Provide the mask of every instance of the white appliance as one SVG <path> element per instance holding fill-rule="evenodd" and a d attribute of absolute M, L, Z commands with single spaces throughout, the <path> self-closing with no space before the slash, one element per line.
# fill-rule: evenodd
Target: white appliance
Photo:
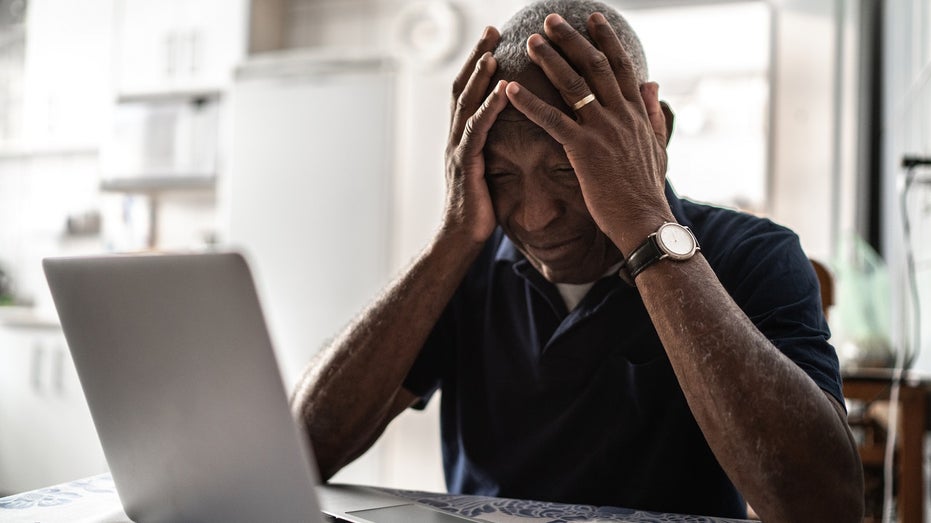
<path fill-rule="evenodd" d="M 355 317 L 388 281 L 392 240 L 393 151 L 395 75 L 390 61 L 378 58 L 338 59 L 288 52 L 251 60 L 238 70 L 231 95 L 232 135 L 228 180 L 221 180 L 221 215 L 227 216 L 226 244 L 244 249 L 254 269 L 287 386 L 291 386 L 313 354 Z"/>
<path fill-rule="evenodd" d="M 101 152 L 101 170 L 105 180 L 145 179 L 162 178 L 167 180 L 196 177 L 210 178 L 215 176 L 219 117 L 219 96 L 216 92 L 186 96 L 166 96 L 159 98 L 121 100 L 113 109 L 113 121 L 110 134 Z"/>

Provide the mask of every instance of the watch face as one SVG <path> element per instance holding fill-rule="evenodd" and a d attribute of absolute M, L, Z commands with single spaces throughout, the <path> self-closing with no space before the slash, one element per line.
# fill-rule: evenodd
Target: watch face
<path fill-rule="evenodd" d="M 687 228 L 678 224 L 670 223 L 662 226 L 657 234 L 660 246 L 671 258 L 678 259 L 685 259 L 691 257 L 694 253 L 696 249 L 696 242 L 693 236 Z"/>

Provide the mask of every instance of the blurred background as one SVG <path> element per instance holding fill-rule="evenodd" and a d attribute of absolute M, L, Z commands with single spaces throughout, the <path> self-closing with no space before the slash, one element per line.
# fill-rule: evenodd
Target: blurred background
<path fill-rule="evenodd" d="M 444 158 L 451 80 L 486 24 L 499 26 L 526 2 L 507 0 L 0 0 L 0 496 L 107 470 L 41 271 L 42 257 L 125 251 L 242 249 L 251 260 L 287 384 L 292 385 L 308 358 L 336 334 L 426 243 L 438 225 L 444 195 Z M 902 353 L 917 371 L 931 372 L 931 349 L 914 327 L 931 319 L 914 306 L 917 297 L 931 298 L 931 178 L 918 167 L 907 174 L 901 165 L 903 155 L 931 155 L 931 3 L 927 0 L 631 0 L 606 2 L 621 9 L 643 40 L 652 76 L 677 115 L 670 151 L 669 177 L 680 195 L 765 215 L 798 231 L 807 254 L 832 268 L 839 293 L 831 327 L 846 366 L 872 358 L 885 365 Z M 443 490 L 435 398 L 426 412 L 403 414 L 374 449 L 335 479 L 426 490 Z M 908 219 L 910 240 L 902 233 Z"/>

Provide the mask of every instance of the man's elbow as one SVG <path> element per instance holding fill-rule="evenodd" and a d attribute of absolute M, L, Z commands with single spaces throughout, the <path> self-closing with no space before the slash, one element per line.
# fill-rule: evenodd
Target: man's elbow
<path fill-rule="evenodd" d="M 859 523 L 863 521 L 864 507 L 864 499 L 862 487 L 862 474 L 859 479 L 840 478 L 832 482 L 826 482 L 808 491 L 803 497 L 782 498 L 778 501 L 753 506 L 761 520 L 766 522 L 807 523 L 821 523 L 829 521 L 833 523 Z"/>
<path fill-rule="evenodd" d="M 839 458 L 833 468 L 835 481 L 831 482 L 829 477 L 825 488 L 829 493 L 833 489 L 833 496 L 829 499 L 833 502 L 830 506 L 836 515 L 831 517 L 830 521 L 847 522 L 859 522 L 863 520 L 865 510 L 864 497 L 864 475 L 858 445 L 848 425 L 846 411 L 833 398 L 829 397 L 838 419 L 843 428 L 843 443 L 839 445 L 837 454 Z"/>
<path fill-rule="evenodd" d="M 864 493 L 864 473 L 858 445 L 846 421 L 846 412 L 838 409 L 838 414 L 844 426 L 846 437 L 846 455 L 845 466 L 838 466 L 840 477 L 839 499 L 836 503 L 844 517 L 837 521 L 862 522 L 865 512 Z"/>
<path fill-rule="evenodd" d="M 819 523 L 829 521 L 833 523 L 860 523 L 864 518 L 864 486 L 863 471 L 858 450 L 851 437 L 849 442 L 834 445 L 819 456 L 810 453 L 808 463 L 797 463 L 802 467 L 779 476 L 780 480 L 771 485 L 770 495 L 763 494 L 763 500 L 748 500 L 764 522 Z"/>
<path fill-rule="evenodd" d="M 788 520 L 792 521 L 830 521 L 840 523 L 857 523 L 862 522 L 864 515 L 864 487 L 863 470 L 857 449 L 853 447 L 852 451 L 842 463 L 837 463 L 834 469 L 834 473 L 822 477 L 823 484 L 818 489 L 814 489 L 815 495 L 810 497 L 810 506 L 813 510 L 804 518 Z"/>
<path fill-rule="evenodd" d="M 864 483 L 863 470 L 858 451 L 854 449 L 853 457 L 851 459 L 850 471 L 845 481 L 840 482 L 842 486 L 839 490 L 838 497 L 836 504 L 839 510 L 839 517 L 836 521 L 843 522 L 855 522 L 859 523 L 863 520 L 865 508 L 864 503 Z"/>

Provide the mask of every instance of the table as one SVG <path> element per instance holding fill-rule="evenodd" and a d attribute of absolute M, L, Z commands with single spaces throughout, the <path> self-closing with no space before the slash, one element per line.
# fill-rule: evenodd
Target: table
<path fill-rule="evenodd" d="M 532 522 L 538 523 L 607 522 L 655 523 L 671 521 L 697 523 L 735 523 L 743 520 L 649 512 L 613 507 L 601 507 L 474 496 L 455 495 L 379 488 L 384 491 L 449 512 L 493 523 L 509 523 Z M 7 523 L 49 523 L 64 522 L 125 523 L 130 521 L 123 511 L 110 474 L 103 474 L 0 499 L 0 521 Z"/>
<path fill-rule="evenodd" d="M 898 500 L 899 521 L 903 523 L 920 523 L 924 521 L 924 493 L 925 485 L 923 468 L 925 431 L 929 428 L 928 397 L 931 392 L 931 379 L 927 376 L 905 372 L 899 394 L 899 405 L 897 449 L 897 471 L 899 487 Z M 843 371 L 843 391 L 846 398 L 859 400 L 867 403 L 889 400 L 893 373 L 888 369 L 861 369 Z M 860 447 L 861 460 L 865 466 L 881 466 L 884 460 L 884 441 L 874 442 L 864 441 Z"/>

